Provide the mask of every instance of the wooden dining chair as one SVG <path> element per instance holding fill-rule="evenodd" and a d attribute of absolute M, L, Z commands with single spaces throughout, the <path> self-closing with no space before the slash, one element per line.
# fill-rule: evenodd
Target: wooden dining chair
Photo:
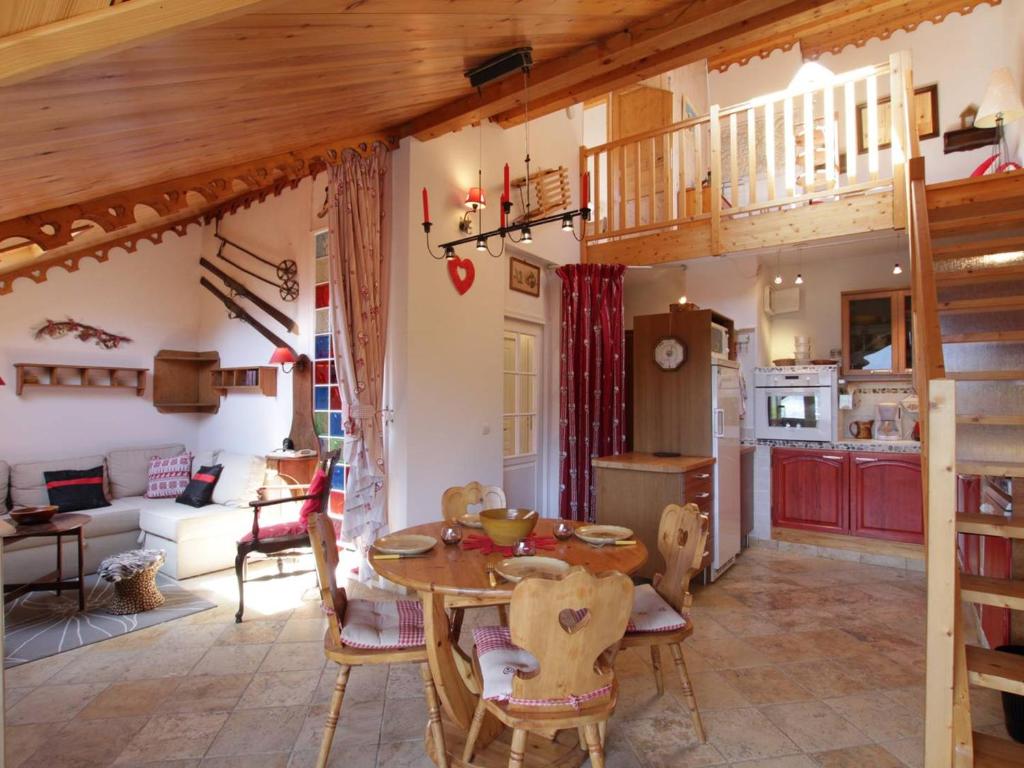
<path fill-rule="evenodd" d="M 649 647 L 659 697 L 665 693 L 661 663 L 660 647 L 667 646 L 672 654 L 695 730 L 701 742 L 707 740 L 682 650 L 682 642 L 693 634 L 694 624 L 689 615 L 692 598 L 689 588 L 691 580 L 702 571 L 709 532 L 709 517 L 691 503 L 684 506 L 671 504 L 664 509 L 659 526 L 658 548 L 666 563 L 665 574 L 656 574 L 652 584 L 636 587 L 634 602 L 622 648 Z"/>
<path fill-rule="evenodd" d="M 352 666 L 412 663 L 419 664 L 427 708 L 429 730 L 440 768 L 447 768 L 447 756 L 437 693 L 428 663 L 425 642 L 422 603 L 418 601 L 377 601 L 348 598 L 344 589 L 337 585 L 338 551 L 333 524 L 325 513 L 328 502 L 325 498 L 320 512 L 310 516 L 308 530 L 316 562 L 323 608 L 329 619 L 324 641 L 324 651 L 327 659 L 340 665 L 332 696 L 316 766 L 322 768 L 327 764 Z"/>
<path fill-rule="evenodd" d="M 454 523 L 470 511 L 470 507 L 479 506 L 480 509 L 503 508 L 507 506 L 506 496 L 502 488 L 495 486 L 485 486 L 475 480 L 463 486 L 450 487 L 442 493 L 442 514 L 445 521 Z M 456 644 L 460 638 L 464 617 L 464 608 L 455 608 L 451 610 L 450 634 Z M 499 614 L 502 619 L 502 623 L 506 624 L 503 606 L 499 606 Z"/>
<path fill-rule="evenodd" d="M 626 629 L 634 589 L 631 580 L 621 572 L 595 576 L 579 565 L 560 580 L 526 579 L 513 589 L 508 626 L 481 627 L 474 631 L 474 672 L 481 695 L 465 744 L 463 763 L 470 763 L 485 716 L 489 712 L 513 730 L 509 768 L 522 768 L 528 732 L 551 732 L 572 728 L 578 729 L 594 768 L 604 768 L 604 730 L 616 704 L 617 688 L 613 667 L 607 659 L 608 650 L 617 646 Z"/>

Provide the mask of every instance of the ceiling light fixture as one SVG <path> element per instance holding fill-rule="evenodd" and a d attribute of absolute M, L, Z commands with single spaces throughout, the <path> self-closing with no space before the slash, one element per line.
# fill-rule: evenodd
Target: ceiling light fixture
<path fill-rule="evenodd" d="M 804 284 L 804 280 L 802 276 L 802 274 L 798 273 L 795 278 L 794 282 L 796 285 L 800 285 Z"/>
<path fill-rule="evenodd" d="M 892 272 L 893 275 L 900 275 L 904 272 L 901 266 L 897 261 L 894 265 Z"/>

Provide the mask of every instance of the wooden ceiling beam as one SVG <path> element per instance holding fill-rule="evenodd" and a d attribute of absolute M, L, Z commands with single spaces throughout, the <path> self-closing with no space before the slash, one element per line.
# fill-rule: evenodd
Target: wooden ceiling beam
<path fill-rule="evenodd" d="M 83 13 L 8 35 L 0 39 L 0 86 L 8 86 L 48 74 L 189 28 L 221 21 L 232 16 L 251 12 L 257 8 L 279 0 L 132 0 L 125 3 Z"/>
<path fill-rule="evenodd" d="M 695 0 L 637 23 L 625 30 L 554 60 L 535 65 L 530 73 L 529 92 L 531 107 L 539 100 L 555 99 L 581 82 L 605 76 L 657 54 L 722 29 L 732 30 L 767 11 L 776 11 L 781 8 L 792 8 L 791 13 L 827 5 L 829 0 Z M 399 135 L 428 140 L 515 108 L 521 108 L 524 95 L 523 78 L 513 75 L 413 120 L 398 128 Z"/>

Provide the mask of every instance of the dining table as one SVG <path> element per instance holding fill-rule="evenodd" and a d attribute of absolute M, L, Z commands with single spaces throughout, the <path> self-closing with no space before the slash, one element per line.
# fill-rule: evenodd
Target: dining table
<path fill-rule="evenodd" d="M 442 544 L 442 529 L 451 523 L 440 521 L 408 528 L 394 533 L 432 536 L 438 543 L 426 554 L 390 559 L 372 550 L 368 560 L 379 576 L 417 593 L 423 605 L 424 629 L 428 660 L 441 705 L 448 765 L 454 767 L 504 768 L 508 765 L 511 734 L 496 718 L 488 714 L 481 729 L 472 763 L 462 761 L 465 740 L 481 693 L 473 672 L 472 659 L 453 636 L 449 610 L 509 605 L 515 584 L 498 577 L 493 569 L 510 555 L 477 546 L 483 541 L 483 530 L 464 526 L 462 543 Z M 555 520 L 540 519 L 533 533 L 537 540 L 551 547 L 537 549 L 536 555 L 559 559 L 573 566 L 584 566 L 594 574 L 615 571 L 631 575 L 643 566 L 649 555 L 642 541 L 624 546 L 613 545 L 593 546 L 574 536 L 561 541 L 554 538 Z M 588 753 L 581 748 L 575 729 L 529 736 L 524 768 L 575 768 L 585 761 Z M 435 764 L 440 764 L 439 749 L 426 728 L 426 751 Z"/>

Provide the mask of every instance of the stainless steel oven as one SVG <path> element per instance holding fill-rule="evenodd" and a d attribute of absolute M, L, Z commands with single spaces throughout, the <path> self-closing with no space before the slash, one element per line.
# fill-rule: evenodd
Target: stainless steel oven
<path fill-rule="evenodd" d="M 755 396 L 755 434 L 758 439 L 775 439 L 820 442 L 832 442 L 836 440 L 838 387 L 838 371 L 836 366 L 792 366 L 786 367 L 756 368 L 754 374 Z"/>

